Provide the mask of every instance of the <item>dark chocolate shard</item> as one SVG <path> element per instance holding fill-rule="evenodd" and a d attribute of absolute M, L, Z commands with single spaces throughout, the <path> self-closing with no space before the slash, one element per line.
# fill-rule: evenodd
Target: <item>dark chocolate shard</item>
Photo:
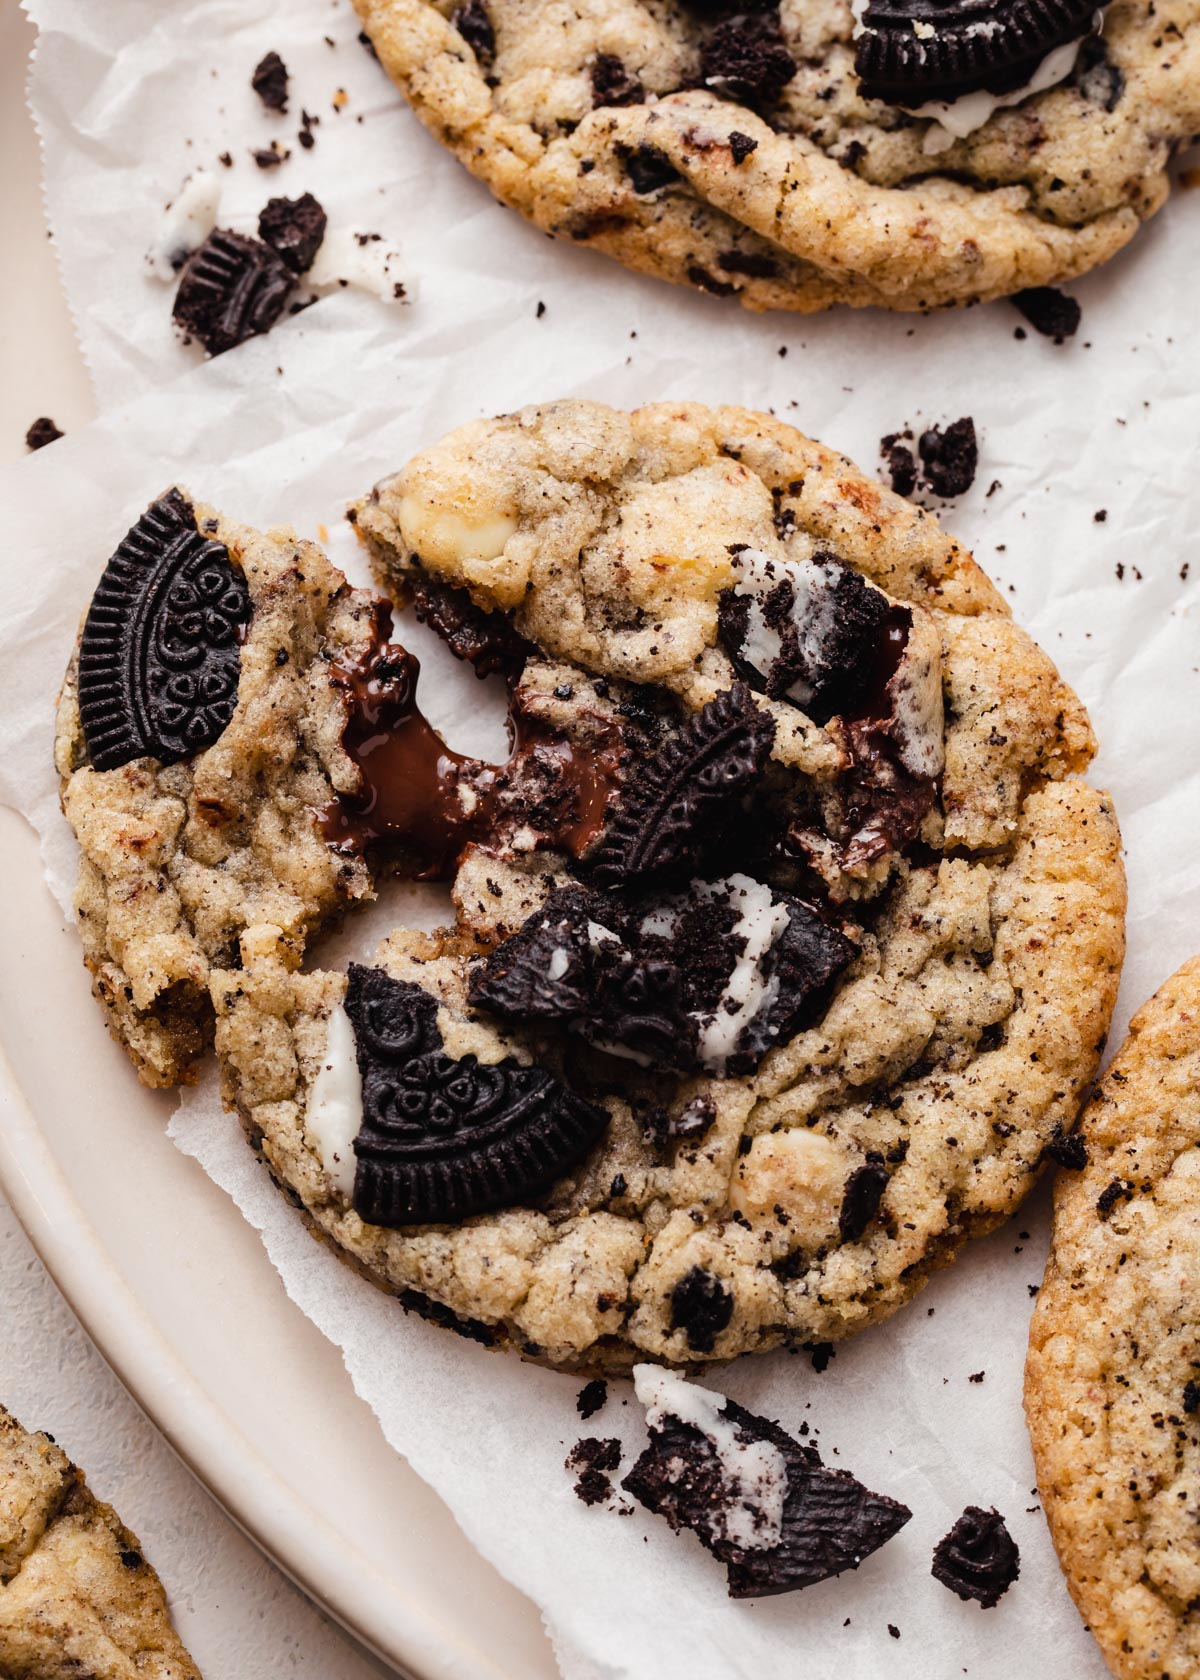
<path fill-rule="evenodd" d="M 717 1338 L 733 1318 L 734 1296 L 714 1273 L 698 1266 L 693 1267 L 680 1278 L 671 1292 L 671 1329 L 683 1331 L 689 1348 L 700 1353 L 712 1353 Z"/>
<path fill-rule="evenodd" d="M 870 1153 L 865 1163 L 851 1173 L 845 1184 L 839 1216 L 839 1231 L 842 1241 L 847 1243 L 860 1241 L 877 1214 L 890 1177 L 881 1155 Z"/>
<path fill-rule="evenodd" d="M 623 1488 L 676 1529 L 686 1526 L 726 1567 L 731 1598 L 765 1597 L 799 1589 L 855 1568 L 890 1539 L 911 1519 L 910 1509 L 885 1495 L 873 1493 L 847 1471 L 826 1469 L 816 1448 L 800 1444 L 777 1425 L 726 1399 L 720 1417 L 735 1426 L 738 1441 L 747 1444 L 766 1442 L 779 1453 L 786 1478 L 777 1540 L 763 1525 L 766 1544 L 750 1546 L 731 1536 L 728 1514 L 735 1500 L 742 1516 L 734 1531 L 741 1536 L 760 1514 L 746 1504 L 745 1490 L 731 1485 L 729 1473 L 703 1429 L 669 1414 L 650 1431 L 650 1442 L 622 1483 Z"/>
<path fill-rule="evenodd" d="M 200 342 L 210 355 L 216 356 L 271 328 L 283 313 L 295 279 L 277 252 L 261 241 L 224 229 L 215 229 L 184 264 L 173 306 L 173 317 L 180 328 Z"/>
<path fill-rule="evenodd" d="M 1061 1126 L 1056 1126 L 1054 1133 L 1046 1147 L 1046 1155 L 1064 1169 L 1072 1171 L 1082 1171 L 1087 1167 L 1089 1158 L 1086 1144 L 1082 1132 L 1075 1130 L 1064 1133 Z"/>
<path fill-rule="evenodd" d="M 327 218 L 323 207 L 311 193 L 306 192 L 297 199 L 272 198 L 259 214 L 258 232 L 261 239 L 274 250 L 293 273 L 302 274 L 310 268 L 325 237 Z"/>
<path fill-rule="evenodd" d="M 472 1054 L 456 1060 L 444 1053 L 435 998 L 413 983 L 395 980 L 383 970 L 351 964 L 345 1007 L 354 1029 L 363 1089 L 363 1124 L 354 1144 L 357 1161 L 353 1205 L 367 1223 L 392 1227 L 458 1221 L 471 1215 L 516 1204 L 558 1179 L 594 1145 L 609 1123 L 608 1112 L 582 1099 L 545 1070 L 508 1060 L 484 1065 Z"/>
<path fill-rule="evenodd" d="M 495 61 L 496 40 L 493 22 L 485 0 L 467 0 L 466 4 L 455 10 L 450 19 L 452 25 L 472 49 L 478 62 L 486 69 Z"/>
<path fill-rule="evenodd" d="M 509 677 L 517 676 L 534 649 L 515 629 L 502 612 L 486 612 L 475 604 L 468 591 L 447 584 L 422 571 L 413 571 L 406 576 L 406 585 L 419 621 L 429 625 L 458 659 L 469 662 L 480 678 L 496 672 Z"/>
<path fill-rule="evenodd" d="M 612 107 L 624 107 L 644 103 L 645 91 L 639 80 L 629 72 L 621 59 L 613 54 L 599 53 L 593 61 L 591 71 L 593 108 Z"/>
<path fill-rule="evenodd" d="M 984 89 L 1001 95 L 1024 87 L 1042 61 L 1058 47 L 1091 34 L 1097 8 L 1094 0 L 870 0 L 862 19 L 862 31 L 857 40 L 855 67 L 865 97 L 911 108 L 931 102 L 951 102 L 965 94 Z"/>
<path fill-rule="evenodd" d="M 771 698 L 791 700 L 822 725 L 832 716 L 852 711 L 877 682 L 879 656 L 889 628 L 891 609 L 888 598 L 854 569 L 826 552 L 802 561 L 780 561 L 754 550 L 744 550 L 733 558 L 740 581 L 719 600 L 718 638 L 741 677 Z"/>
<path fill-rule="evenodd" d="M 224 546 L 198 532 L 192 508 L 176 488 L 154 503 L 124 537 L 108 563 L 92 599 L 82 633 L 78 665 L 78 701 L 85 742 L 92 767 L 106 771 L 147 755 L 165 764 L 186 760 L 216 740 L 227 726 L 236 706 L 242 628 L 250 617 L 249 591 Z"/>
<path fill-rule="evenodd" d="M 701 52 L 700 75 L 705 86 L 756 109 L 773 106 L 796 72 L 797 66 L 784 41 L 778 11 L 737 14 L 720 22 L 704 42 Z"/>
<path fill-rule="evenodd" d="M 715 882 L 693 881 L 686 892 L 621 898 L 576 887 L 557 890 L 525 924 L 477 967 L 469 989 L 470 1002 L 516 1024 L 532 1020 L 557 1022 L 597 1046 L 666 1069 L 740 1074 L 754 1071 L 769 1050 L 817 1018 L 856 952 L 854 944 L 807 902 L 774 892 L 742 875 Z M 729 1009 L 731 979 L 748 948 L 743 918 L 767 923 L 761 951 L 752 959 L 762 986 L 760 1006 L 741 1017 Z"/>
<path fill-rule="evenodd" d="M 252 73 L 251 85 L 265 106 L 270 110 L 285 112 L 287 107 L 289 76 L 286 66 L 277 51 L 270 51 L 259 62 Z"/>
<path fill-rule="evenodd" d="M 978 463 L 978 444 L 973 418 L 969 416 L 953 421 L 943 429 L 937 426 L 930 427 L 919 437 L 918 450 L 922 464 L 924 482 L 933 493 L 944 499 L 953 499 L 966 493 L 974 482 Z"/>
<path fill-rule="evenodd" d="M 1019 1551 L 999 1511 L 968 1506 L 933 1552 L 932 1576 L 964 1600 L 974 1600 L 986 1609 L 994 1606 L 1019 1576 Z"/>
<path fill-rule="evenodd" d="M 1081 308 L 1077 300 L 1055 287 L 1035 287 L 1016 293 L 1010 300 L 1040 335 L 1051 337 L 1056 344 L 1061 344 L 1077 332 L 1081 319 Z"/>
<path fill-rule="evenodd" d="M 711 844 L 758 778 L 775 737 L 775 722 L 755 704 L 748 686 L 738 682 L 695 713 L 638 771 L 636 778 L 624 788 L 592 863 L 593 880 L 606 888 L 659 876 L 670 870 L 695 866 L 702 844 Z"/>

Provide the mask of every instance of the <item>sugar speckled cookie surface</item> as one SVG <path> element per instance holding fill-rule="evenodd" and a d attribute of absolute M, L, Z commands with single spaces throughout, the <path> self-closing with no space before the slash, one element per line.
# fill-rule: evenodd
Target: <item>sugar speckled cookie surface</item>
<path fill-rule="evenodd" d="M 1133 1017 L 1129 1033 L 1079 1124 L 1087 1165 L 1061 1174 L 1056 1187 L 1052 1249 L 1031 1327 L 1025 1397 L 1042 1501 L 1071 1594 L 1115 1674 L 1123 1680 L 1189 1680 L 1200 1671 L 1200 1540 L 1196 1516 L 1196 1485 L 1200 1464 L 1200 1343 L 1195 1293 L 1200 1261 L 1200 959 L 1192 959 Z"/>
<path fill-rule="evenodd" d="M 386 481 L 354 510 L 359 529 L 397 601 L 472 600 L 476 649 L 498 631 L 527 648 L 518 706 L 586 750 L 625 730 L 599 836 L 570 857 L 538 831 L 549 817 L 532 802 L 524 825 L 471 839 L 452 873 L 457 925 L 435 936 L 397 930 L 363 971 L 305 973 L 269 924 L 244 930 L 239 960 L 211 979 L 225 1089 L 275 1176 L 346 1259 L 405 1301 L 483 1339 L 568 1368 L 622 1370 L 640 1357 L 687 1363 L 845 1336 L 893 1312 L 968 1240 L 1015 1210 L 1098 1065 L 1123 955 L 1124 882 L 1111 803 L 1078 779 L 1094 747 L 1083 708 L 963 549 L 926 515 L 785 425 L 745 410 L 662 404 L 631 413 L 570 401 L 466 426 Z M 561 1153 L 548 1175 L 509 1147 L 514 1140 Z M 467 1186 L 475 1210 L 421 1220 Z M 523 1102 L 537 1117 L 512 1127 Z"/>
<path fill-rule="evenodd" d="M 1103 37 L 1086 41 L 1066 81 L 997 111 L 972 133 L 957 139 L 926 118 L 864 95 L 855 67 L 854 13 L 848 0 L 794 0 L 744 7 L 679 0 L 355 0 L 376 53 L 424 122 L 495 195 L 547 231 L 611 254 L 631 267 L 737 299 L 752 308 L 823 309 L 835 303 L 921 309 L 977 301 L 1071 279 L 1113 256 L 1164 201 L 1171 150 L 1200 127 L 1200 5 L 1196 0 L 1117 0 L 1106 10 Z"/>
<path fill-rule="evenodd" d="M 0 1673 L 10 1680 L 199 1680 L 199 1673 L 175 1633 L 162 1587 L 135 1538 L 110 1507 L 93 1498 L 83 1476 L 48 1435 L 28 1432 L 0 1406 Z"/>

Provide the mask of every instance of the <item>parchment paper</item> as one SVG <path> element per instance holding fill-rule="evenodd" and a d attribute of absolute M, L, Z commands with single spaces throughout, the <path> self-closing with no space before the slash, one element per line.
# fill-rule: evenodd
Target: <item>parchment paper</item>
<path fill-rule="evenodd" d="M 0 795 L 37 822 L 55 890 L 69 893 L 73 848 L 58 814 L 50 756 L 51 703 L 78 619 L 110 549 L 147 500 L 176 477 L 238 517 L 329 530 L 334 557 L 362 574 L 343 503 L 455 423 L 537 399 L 577 393 L 620 404 L 682 396 L 770 408 L 871 466 L 880 436 L 907 420 L 974 414 L 982 439 L 977 486 L 946 516 L 1087 700 L 1103 746 L 1093 779 L 1114 789 L 1130 856 L 1130 951 L 1116 1026 L 1199 942 L 1196 582 L 1187 572 L 1199 502 L 1193 464 L 1200 410 L 1190 291 L 1200 260 L 1200 224 L 1184 193 L 1125 257 L 1074 289 L 1085 307 L 1080 338 L 1065 347 L 1012 336 L 1020 320 L 1007 305 L 931 320 L 873 317 L 751 320 L 730 306 L 661 287 L 543 238 L 494 206 L 395 104 L 342 5 L 264 0 L 252 10 L 221 0 L 153 7 L 127 0 L 89 8 L 36 0 L 44 30 L 33 95 L 46 144 L 49 203 L 77 320 L 102 395 L 117 403 L 103 420 L 0 477 L 6 524 Z M 645 1436 L 627 1385 L 613 1385 L 606 1411 L 580 1425 L 573 1380 L 488 1353 L 404 1315 L 313 1243 L 246 1149 L 208 1082 L 185 1099 L 172 1130 L 256 1225 L 292 1296 L 337 1344 L 388 1438 L 441 1493 L 474 1543 L 542 1607 L 568 1680 L 842 1676 L 1098 1678 L 1105 1670 L 1068 1599 L 1037 1506 L 1019 1399 L 1027 1319 L 1046 1250 L 1046 1196 L 970 1253 L 889 1324 L 849 1343 L 820 1376 L 803 1356 L 742 1361 L 713 1382 L 792 1428 L 809 1420 L 827 1457 L 913 1506 L 913 1522 L 858 1573 L 783 1599 L 735 1605 L 724 1598 L 723 1571 L 690 1539 L 645 1516 L 584 1509 L 561 1462 L 580 1433 L 619 1434 L 635 1452 Z M 190 372 L 165 323 L 169 297 L 140 274 L 159 210 L 200 150 L 262 144 L 274 130 L 243 85 L 266 48 L 277 47 L 294 70 L 293 111 L 321 109 L 318 146 L 267 177 L 229 172 L 251 201 L 312 186 L 341 221 L 363 220 L 404 241 L 421 284 L 420 301 L 400 314 L 363 297 L 331 297 L 272 335 Z M 1022 1578 L 995 1611 L 962 1604 L 929 1578 L 930 1549 L 966 1503 L 999 1506 L 1022 1547 Z M 427 706 L 454 746 L 494 752 L 502 741 L 499 700 L 411 623 L 403 634 L 425 661 Z M 397 889 L 314 958 L 339 964 L 395 921 L 436 922 L 446 905 L 434 889 Z M 338 85 L 363 125 L 328 110 Z"/>

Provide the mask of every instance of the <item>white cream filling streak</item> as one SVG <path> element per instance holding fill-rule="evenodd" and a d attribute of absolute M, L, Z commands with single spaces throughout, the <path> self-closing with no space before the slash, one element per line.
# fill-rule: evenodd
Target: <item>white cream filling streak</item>
<path fill-rule="evenodd" d="M 344 1007 L 340 1004 L 329 1015 L 325 1053 L 318 1073 L 310 1089 L 305 1122 L 305 1130 L 336 1190 L 350 1202 L 353 1195 L 356 1166 L 353 1144 L 363 1124 L 362 1086 L 353 1027 Z"/>

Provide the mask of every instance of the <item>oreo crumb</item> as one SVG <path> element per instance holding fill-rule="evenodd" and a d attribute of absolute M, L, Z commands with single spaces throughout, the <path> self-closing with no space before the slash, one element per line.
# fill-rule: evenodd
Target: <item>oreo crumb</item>
<path fill-rule="evenodd" d="M 1085 1142 L 1081 1133 L 1076 1130 L 1067 1133 L 1063 1132 L 1061 1126 L 1056 1126 L 1055 1131 L 1046 1147 L 1046 1154 L 1062 1168 L 1073 1171 L 1081 1171 L 1085 1169 L 1089 1159 Z"/>
<path fill-rule="evenodd" d="M 1093 516 L 1094 522 L 1098 524 L 1102 524 L 1106 522 L 1108 517 L 1106 509 L 1098 509 Z"/>
<path fill-rule="evenodd" d="M 1076 333 L 1081 322 L 1081 308 L 1078 302 L 1057 288 L 1049 287 L 1036 287 L 1013 294 L 1012 303 L 1040 335 L 1050 337 L 1059 345 Z"/>
<path fill-rule="evenodd" d="M 577 1497 L 588 1506 L 604 1502 L 612 1492 L 610 1473 L 620 1468 L 621 1444 L 619 1439 L 581 1438 L 572 1448 L 565 1462 L 566 1470 L 580 1472 L 574 1488 Z"/>
<path fill-rule="evenodd" d="M 881 1157 L 868 1157 L 867 1163 L 853 1171 L 845 1183 L 839 1218 L 839 1232 L 843 1242 L 855 1242 L 860 1240 L 876 1216 L 890 1177 Z"/>
<path fill-rule="evenodd" d="M 591 72 L 593 108 L 629 106 L 644 103 L 645 90 L 635 76 L 631 75 L 620 58 L 610 53 L 599 53 L 593 62 Z"/>
<path fill-rule="evenodd" d="M 272 141 L 270 148 L 260 148 L 252 151 L 253 159 L 258 167 L 265 170 L 277 168 L 291 156 L 290 151 L 286 148 L 281 147 L 278 141 Z"/>
<path fill-rule="evenodd" d="M 251 85 L 267 109 L 283 113 L 287 109 L 289 74 L 285 65 L 277 51 L 270 51 L 260 61 L 252 73 Z"/>
<path fill-rule="evenodd" d="M 1100 1195 L 1096 1205 L 1101 1218 L 1107 1219 L 1120 1199 L 1128 1200 L 1132 1198 L 1134 1188 L 1132 1181 L 1119 1179 L 1113 1180 Z"/>
<path fill-rule="evenodd" d="M 701 50 L 700 74 L 704 84 L 753 108 L 773 105 L 798 69 L 785 44 L 777 11 L 770 13 L 745 13 L 725 19 L 712 31 Z"/>
<path fill-rule="evenodd" d="M 1200 1411 L 1200 1384 L 1193 1380 L 1189 1380 L 1184 1387 L 1182 1404 L 1185 1413 L 1194 1414 Z"/>
<path fill-rule="evenodd" d="M 919 439 L 918 450 L 922 463 L 924 484 L 935 494 L 944 499 L 952 499 L 964 494 L 973 484 L 978 464 L 978 445 L 973 417 L 967 416 L 954 421 L 943 430 L 935 426 L 926 430 Z"/>
<path fill-rule="evenodd" d="M 678 1280 L 671 1293 L 671 1330 L 683 1330 L 689 1347 L 695 1351 L 705 1353 L 711 1352 L 719 1335 L 731 1321 L 734 1303 L 732 1294 L 715 1274 L 695 1265 Z"/>
<path fill-rule="evenodd" d="M 42 448 L 64 435 L 51 418 L 44 416 L 35 420 L 29 427 L 25 435 L 26 448 L 31 452 Z"/>
<path fill-rule="evenodd" d="M 294 200 L 283 197 L 270 199 L 258 217 L 258 231 L 260 238 L 275 250 L 290 270 L 297 275 L 306 272 L 314 261 L 325 235 L 327 223 L 326 213 L 317 199 L 308 192 Z"/>
<path fill-rule="evenodd" d="M 650 145 L 643 144 L 633 148 L 618 146 L 617 150 L 624 163 L 626 173 L 635 192 L 640 196 L 646 196 L 659 190 L 680 178 L 679 173 L 664 152 Z"/>
<path fill-rule="evenodd" d="M 892 1624 L 887 1624 L 887 1631 L 892 1638 L 897 1640 L 901 1637 L 899 1628 Z"/>
<path fill-rule="evenodd" d="M 985 1379 L 985 1371 L 982 1371 L 969 1375 L 968 1381 L 973 1384 L 982 1384 Z"/>
<path fill-rule="evenodd" d="M 823 1373 L 837 1354 L 833 1343 L 827 1342 L 805 1344 L 805 1350 L 809 1353 L 813 1369 L 818 1374 Z"/>
<path fill-rule="evenodd" d="M 486 68 L 493 64 L 495 53 L 495 30 L 485 0 L 467 0 L 467 3 L 453 12 L 450 20 L 452 25 L 472 49 L 479 63 Z"/>
<path fill-rule="evenodd" d="M 918 471 L 916 459 L 911 449 L 902 439 L 910 434 L 896 434 L 885 435 L 881 440 L 880 448 L 891 479 L 891 486 L 894 492 L 905 497 L 911 496 L 917 485 Z"/>
<path fill-rule="evenodd" d="M 932 1576 L 963 1600 L 975 1600 L 984 1608 L 993 1608 L 1019 1575 L 1019 1551 L 998 1511 L 968 1506 L 933 1551 Z"/>
<path fill-rule="evenodd" d="M 590 1381 L 581 1389 L 576 1399 L 576 1409 L 582 1419 L 586 1420 L 597 1413 L 606 1404 L 608 1393 L 607 1381 L 599 1378 Z"/>
<path fill-rule="evenodd" d="M 739 131 L 734 130 L 729 134 L 728 141 L 732 160 L 735 166 L 741 164 L 758 146 L 757 140 Z"/>

